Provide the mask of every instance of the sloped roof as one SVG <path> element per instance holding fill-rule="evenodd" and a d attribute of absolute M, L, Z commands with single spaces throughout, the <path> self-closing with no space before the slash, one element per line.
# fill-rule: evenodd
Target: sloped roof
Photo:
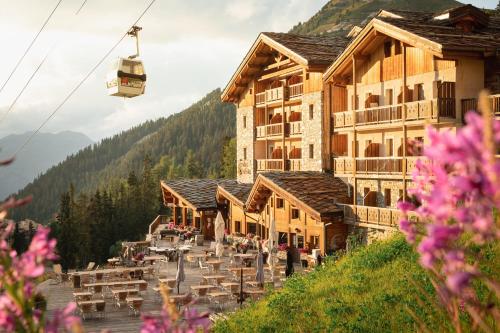
<path fill-rule="evenodd" d="M 242 183 L 235 180 L 222 180 L 218 185 L 218 192 L 222 192 L 226 197 L 230 196 L 232 200 L 240 206 L 243 207 L 245 203 L 252 188 L 253 184 L 246 183 Z"/>
<path fill-rule="evenodd" d="M 273 52 L 279 52 L 287 56 L 296 63 L 305 67 L 312 66 L 320 67 L 322 71 L 341 53 L 349 41 L 347 38 L 335 36 L 305 36 L 287 33 L 262 32 L 257 38 L 226 86 L 221 97 L 223 101 L 232 101 L 243 92 L 250 81 L 262 71 L 262 67 L 272 59 Z"/>
<path fill-rule="evenodd" d="M 288 33 L 263 32 L 262 35 L 266 36 L 290 50 L 306 60 L 308 65 L 328 65 L 343 51 L 349 40 L 347 38 L 336 36 L 306 36 Z"/>
<path fill-rule="evenodd" d="M 471 33 L 466 33 L 454 25 L 450 18 L 436 19 L 434 18 L 447 13 L 440 13 L 415 12 L 390 10 L 389 12 L 401 17 L 379 16 L 376 19 L 384 22 L 441 45 L 444 51 L 449 50 L 463 50 L 484 51 L 493 50 L 500 47 L 500 17 L 496 16 L 490 16 L 487 25 L 483 27 L 476 27 Z M 462 7 L 454 9 L 459 11 Z M 463 6 L 471 8 L 471 6 Z"/>
<path fill-rule="evenodd" d="M 259 174 L 246 203 L 248 210 L 257 210 L 258 198 L 268 197 L 271 193 L 267 191 L 272 191 L 289 201 L 294 205 L 302 208 L 309 214 L 317 219 L 321 219 L 330 215 L 339 213 L 343 210 L 336 203 L 349 203 L 350 201 L 348 194 L 348 185 L 338 178 L 329 173 L 308 171 L 302 172 L 271 172 Z"/>
<path fill-rule="evenodd" d="M 160 181 L 163 189 L 171 193 L 187 203 L 197 210 L 217 209 L 216 195 L 217 187 L 220 180 L 208 179 L 181 179 L 177 180 Z"/>

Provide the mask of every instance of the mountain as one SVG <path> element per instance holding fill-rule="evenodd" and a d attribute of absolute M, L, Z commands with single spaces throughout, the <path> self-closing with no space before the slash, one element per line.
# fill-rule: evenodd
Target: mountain
<path fill-rule="evenodd" d="M 172 164 L 178 169 L 185 163 L 195 163 L 200 170 L 200 176 L 217 175 L 221 167 L 222 148 L 227 138 L 235 136 L 235 107 L 231 104 L 223 104 L 220 99 L 221 89 L 216 89 L 182 112 L 153 121 L 149 121 L 81 150 L 38 177 L 17 194 L 19 198 L 31 194 L 35 197 L 32 203 L 14 211 L 12 216 L 15 220 L 29 218 L 41 222 L 47 222 L 58 209 L 61 195 L 69 189 L 72 184 L 76 193 L 83 191 L 91 192 L 101 188 L 109 188 L 124 182 L 132 171 L 137 175 L 141 174 L 144 160 L 148 156 L 160 177 L 165 178 L 167 171 Z M 167 158 L 169 164 L 165 166 Z"/>
<path fill-rule="evenodd" d="M 13 163 L 9 166 L 0 168 L 0 198 L 4 198 L 11 194 L 16 192 L 24 187 L 36 177 L 44 172 L 51 167 L 62 161 L 69 155 L 94 142 L 84 134 L 70 131 L 65 131 L 56 134 L 46 133 L 39 133 L 17 156 Z M 13 134 L 0 139 L 0 159 L 9 159 L 15 152 L 32 134 L 32 132 L 27 132 L 23 134 Z"/>
<path fill-rule="evenodd" d="M 381 9 L 393 9 L 419 11 L 439 11 L 462 5 L 460 2 L 453 0 L 421 0 L 417 1 L 399 0 L 331 0 L 317 13 L 306 22 L 299 23 L 290 30 L 291 33 L 313 35 L 326 33 L 346 35 L 354 25 L 363 26 Z"/>

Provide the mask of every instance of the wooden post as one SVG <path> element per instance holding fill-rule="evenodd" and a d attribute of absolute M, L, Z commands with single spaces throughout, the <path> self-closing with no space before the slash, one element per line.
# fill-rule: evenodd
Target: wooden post
<path fill-rule="evenodd" d="M 406 192 L 407 188 L 406 179 L 406 171 L 407 161 L 406 157 L 407 147 L 407 129 L 406 125 L 407 109 L 406 99 L 407 75 L 406 47 L 404 43 L 402 46 L 402 75 L 403 83 L 402 100 L 403 104 L 402 108 L 403 136 L 403 156 L 402 160 L 403 184 L 403 201 L 406 201 Z"/>
<path fill-rule="evenodd" d="M 357 91 L 356 68 L 356 58 L 354 54 L 352 57 L 352 61 L 353 91 L 352 112 L 353 122 L 353 144 L 352 148 L 353 164 L 353 205 L 357 205 L 357 190 L 356 169 L 357 169 L 356 162 L 357 153 L 356 151 L 357 143 L 356 120 L 357 95 Z"/>
<path fill-rule="evenodd" d="M 182 207 L 182 225 L 185 226 L 187 225 L 187 209 L 186 207 Z"/>
<path fill-rule="evenodd" d="M 282 82 L 282 101 L 281 105 L 282 109 L 282 155 L 283 163 L 282 170 L 286 172 L 286 161 L 285 140 L 285 127 L 286 123 L 285 102 L 285 96 L 286 82 L 284 79 Z"/>
<path fill-rule="evenodd" d="M 177 205 L 174 203 L 172 210 L 173 210 L 173 215 L 174 225 L 177 225 Z"/>

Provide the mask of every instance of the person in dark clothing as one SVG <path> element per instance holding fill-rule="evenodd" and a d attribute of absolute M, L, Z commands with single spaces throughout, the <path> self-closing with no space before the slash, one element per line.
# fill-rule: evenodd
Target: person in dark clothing
<path fill-rule="evenodd" d="M 317 257 L 317 265 L 319 268 L 322 264 L 322 258 L 321 254 L 318 254 Z"/>
<path fill-rule="evenodd" d="M 293 261 L 293 257 L 292 253 L 290 249 L 287 249 L 286 252 L 286 268 L 285 273 L 287 278 L 288 277 L 294 273 Z"/>

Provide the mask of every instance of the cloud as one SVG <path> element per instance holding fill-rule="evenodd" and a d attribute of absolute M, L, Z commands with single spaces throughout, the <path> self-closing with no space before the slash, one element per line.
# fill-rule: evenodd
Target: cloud
<path fill-rule="evenodd" d="M 114 57 L 132 55 L 135 46 L 132 39 L 126 38 L 46 126 L 43 131 L 57 132 L 65 130 L 81 131 L 95 140 L 111 135 L 147 120 L 169 115 L 181 111 L 215 88 L 224 87 L 260 31 L 286 31 L 299 21 L 303 21 L 315 13 L 328 0 L 247 0 L 188 0 L 170 0 L 156 2 L 139 24 L 144 27 L 141 36 L 141 54 L 148 76 L 146 95 L 128 100 L 107 96 L 104 82 L 108 67 Z M 0 95 L 0 112 L 10 104 L 43 57 L 55 45 L 45 63 L 12 112 L 0 125 L 0 136 L 34 130 L 120 37 L 150 1 L 135 1 L 112 0 L 102 1 L 88 1 L 79 16 L 74 15 L 82 0 L 63 1 L 63 2 L 6 89 Z M 2 9 L 5 14 L 0 23 L 0 44 L 9 46 L 8 52 L 4 52 L 0 69 L 0 85 L 7 76 L 57 1 L 8 1 Z"/>

